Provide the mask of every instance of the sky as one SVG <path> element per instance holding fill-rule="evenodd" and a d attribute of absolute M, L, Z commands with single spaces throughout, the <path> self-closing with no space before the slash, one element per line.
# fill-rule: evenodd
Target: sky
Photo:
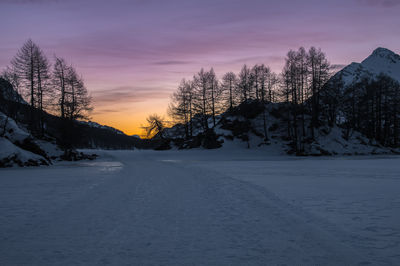
<path fill-rule="evenodd" d="M 0 32 L 0 71 L 7 66 L 24 42 L 30 38 L 42 48 L 51 61 L 55 55 L 63 57 L 78 70 L 93 98 L 94 110 L 91 115 L 92 120 L 121 130 L 130 135 L 143 133 L 141 128 L 149 114 L 157 113 L 165 116 L 171 94 L 178 86 L 182 78 L 189 79 L 202 68 L 208 69 L 213 67 L 218 77 L 229 71 L 238 72 L 243 64 L 252 65 L 263 62 L 278 73 L 282 70 L 286 53 L 291 49 L 314 46 L 322 49 L 332 64 L 340 66 L 362 61 L 377 47 L 385 47 L 395 52 L 400 53 L 400 0 L 338 0 L 334 1 L 304 0 L 114 0 L 0 0 Z"/>

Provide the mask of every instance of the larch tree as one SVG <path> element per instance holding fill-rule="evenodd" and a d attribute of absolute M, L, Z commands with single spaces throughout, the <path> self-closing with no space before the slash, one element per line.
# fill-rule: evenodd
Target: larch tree
<path fill-rule="evenodd" d="M 238 81 L 238 91 L 240 92 L 241 96 L 242 102 L 246 102 L 250 98 L 252 85 L 251 72 L 247 65 L 243 65 L 243 66 L 239 74 Z"/>
<path fill-rule="evenodd" d="M 164 139 L 163 130 L 164 132 L 165 126 L 165 122 L 164 122 L 162 117 L 156 114 L 151 114 L 153 115 L 149 115 L 146 120 L 147 121 L 147 125 L 142 128 L 145 130 L 147 138 L 151 138 L 157 135 L 158 137 L 159 135 L 160 139 Z"/>
<path fill-rule="evenodd" d="M 193 105 L 195 112 L 201 116 L 202 122 L 203 127 L 204 131 L 208 129 L 208 117 L 210 113 L 210 109 L 209 88 L 209 73 L 203 70 L 205 69 L 201 69 L 193 78 L 193 84 L 194 94 Z"/>
<path fill-rule="evenodd" d="M 308 52 L 307 56 L 308 66 L 310 73 L 311 100 L 312 104 L 311 111 L 312 115 L 311 126 L 312 138 L 314 138 L 314 129 L 319 126 L 318 120 L 320 113 L 320 92 L 324 84 L 329 80 L 330 76 L 330 71 L 331 67 L 330 64 L 326 58 L 326 55 L 319 49 L 314 48 L 316 47 L 311 47 Z"/>
<path fill-rule="evenodd" d="M 212 121 L 213 119 L 213 127 L 217 126 L 216 125 L 216 116 L 221 110 L 220 100 L 222 93 L 222 91 L 217 78 L 213 69 L 212 67 L 211 69 L 208 73 L 207 77 L 208 81 L 209 91 L 208 89 L 210 102 Z"/>
<path fill-rule="evenodd" d="M 223 92 L 224 92 L 227 109 L 229 109 L 229 111 L 232 111 L 234 106 L 236 105 L 236 94 L 237 78 L 234 72 L 228 72 L 223 76 L 222 81 L 222 88 Z"/>
<path fill-rule="evenodd" d="M 180 84 L 176 92 L 174 92 L 171 98 L 171 102 L 168 108 L 168 113 L 176 123 L 183 123 L 185 130 L 185 137 L 188 138 L 193 135 L 192 134 L 193 129 L 192 124 L 192 120 L 193 116 L 192 109 L 193 91 L 191 81 L 186 81 L 188 80 L 183 79 Z"/>
<path fill-rule="evenodd" d="M 53 68 L 53 72 L 52 79 L 54 88 L 58 93 L 59 97 L 57 105 L 59 109 L 61 118 L 65 119 L 66 115 L 65 109 L 66 93 L 66 88 L 67 76 L 69 68 L 69 67 L 64 59 L 56 56 L 55 59 L 55 63 Z"/>
<path fill-rule="evenodd" d="M 22 47 L 17 53 L 17 55 L 11 60 L 12 67 L 15 71 L 16 75 L 18 75 L 22 82 L 23 89 L 25 90 L 25 95 L 29 100 L 32 110 L 35 106 L 35 89 L 36 83 L 35 74 L 35 55 L 37 46 L 30 38 Z"/>
<path fill-rule="evenodd" d="M 39 111 L 39 117 L 41 133 L 43 136 L 44 132 L 43 112 L 49 96 L 51 94 L 50 77 L 50 65 L 47 58 L 41 49 L 36 45 L 34 54 L 36 78 L 37 82 L 36 95 L 37 107 L 36 107 Z"/>
<path fill-rule="evenodd" d="M 37 125 L 35 117 L 35 113 L 39 114 L 39 126 L 41 129 L 42 134 L 43 132 L 43 119 L 42 112 L 44 109 L 44 99 L 48 96 L 50 87 L 49 86 L 48 81 L 50 77 L 49 72 L 49 68 L 50 66 L 46 57 L 42 50 L 30 38 L 18 52 L 11 62 L 12 68 L 14 72 L 19 78 L 23 93 L 30 103 L 31 111 L 31 116 L 30 123 L 31 129 L 35 129 Z M 35 111 L 39 109 L 39 112 Z"/>
<path fill-rule="evenodd" d="M 66 113 L 69 120 L 84 119 L 89 119 L 88 115 L 92 110 L 91 103 L 92 99 L 87 90 L 84 84 L 83 78 L 79 76 L 73 66 L 69 66 L 67 70 L 66 81 L 66 99 L 67 99 L 66 103 L 67 111 Z"/>
<path fill-rule="evenodd" d="M 262 67 L 256 64 L 251 70 L 250 75 L 250 77 L 251 83 L 254 88 L 255 99 L 258 100 L 262 97 L 260 97 L 259 79 L 261 74 L 262 68 Z"/>

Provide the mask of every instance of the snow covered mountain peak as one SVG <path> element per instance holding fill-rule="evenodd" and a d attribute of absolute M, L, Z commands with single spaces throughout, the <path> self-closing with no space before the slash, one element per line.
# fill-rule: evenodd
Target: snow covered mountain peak
<path fill-rule="evenodd" d="M 363 62 L 363 63 L 373 59 L 374 60 L 387 60 L 391 62 L 392 63 L 399 63 L 400 61 L 400 56 L 392 51 L 386 48 L 378 47 L 380 48 L 375 49 L 371 55 L 366 59 Z"/>
<path fill-rule="evenodd" d="M 361 63 L 363 67 L 367 69 L 371 73 L 375 76 L 382 73 L 387 75 L 400 82 L 400 56 L 390 50 L 383 48 L 377 48 L 372 54 Z"/>
<path fill-rule="evenodd" d="M 376 73 L 378 71 L 383 72 L 386 74 L 390 74 L 386 72 L 396 71 L 399 76 L 396 78 L 400 78 L 400 57 L 399 55 L 385 48 L 378 48 L 374 50 L 372 54 L 361 63 L 364 67 L 366 67 L 372 70 Z"/>
<path fill-rule="evenodd" d="M 341 78 L 346 86 L 358 81 L 362 78 L 367 76 L 370 77 L 376 77 L 382 73 L 391 77 L 396 80 L 400 82 L 400 55 L 397 54 L 390 50 L 385 48 L 379 47 L 372 52 L 372 54 L 365 59 L 360 63 L 356 63 L 354 62 L 344 68 L 336 74 L 334 75 L 333 79 Z"/>

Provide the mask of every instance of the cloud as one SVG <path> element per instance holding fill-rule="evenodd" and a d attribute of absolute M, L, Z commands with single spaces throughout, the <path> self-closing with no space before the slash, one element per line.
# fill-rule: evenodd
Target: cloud
<path fill-rule="evenodd" d="M 167 90 L 159 88 L 140 88 L 128 86 L 119 87 L 105 90 L 93 91 L 93 99 L 96 104 L 109 105 L 116 103 L 133 103 L 142 102 L 153 99 L 160 99 L 167 98 L 171 92 Z"/>
<path fill-rule="evenodd" d="M 373 6 L 389 7 L 393 7 L 399 5 L 400 5 L 400 1 L 398 0 L 357 0 L 357 2 L 361 3 L 361 4 Z"/>
<path fill-rule="evenodd" d="M 344 68 L 344 67 L 348 65 L 344 64 L 332 64 L 331 67 L 332 69 L 336 71 L 336 70 L 340 70 Z"/>
<path fill-rule="evenodd" d="M 156 65 L 181 65 L 194 63 L 190 61 L 171 60 L 166 60 L 164 61 L 158 61 L 153 63 Z"/>
<path fill-rule="evenodd" d="M 266 64 L 266 65 L 284 62 L 284 60 L 285 56 L 265 55 L 267 56 L 257 56 L 245 57 L 234 59 L 229 61 L 229 63 L 241 63 L 245 64 L 246 63 L 251 63 L 251 64 L 255 63 Z"/>
<path fill-rule="evenodd" d="M 46 3 L 47 4 L 51 4 L 61 2 L 60 0 L 2 0 L 0 3 L 7 4 L 42 4 Z"/>

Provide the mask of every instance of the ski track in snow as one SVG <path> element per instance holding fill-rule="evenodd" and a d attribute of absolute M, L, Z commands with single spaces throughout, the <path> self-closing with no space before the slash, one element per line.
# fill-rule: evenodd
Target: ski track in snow
<path fill-rule="evenodd" d="M 399 157 L 378 159 L 367 157 L 355 160 L 341 159 L 299 159 L 291 157 L 266 157 L 257 153 L 202 151 L 171 151 L 165 152 L 143 151 L 98 151 L 103 156 L 96 162 L 64 163 L 50 167 L 0 170 L 0 265 L 395 265 L 400 263 L 400 240 Z"/>

